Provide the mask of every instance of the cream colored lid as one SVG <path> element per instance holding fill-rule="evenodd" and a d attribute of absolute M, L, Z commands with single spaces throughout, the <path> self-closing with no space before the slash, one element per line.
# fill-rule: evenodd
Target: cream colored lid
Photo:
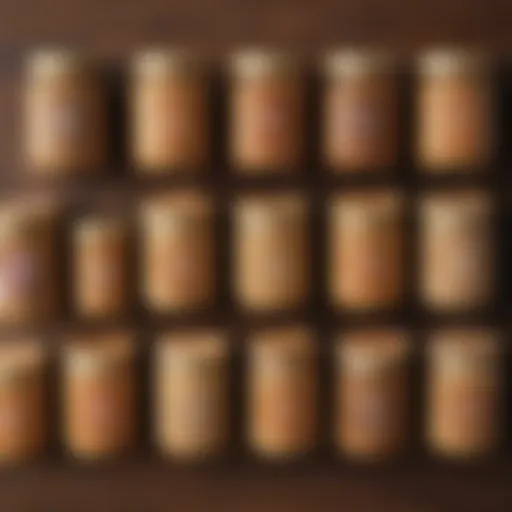
<path fill-rule="evenodd" d="M 380 191 L 373 191 L 355 192 L 344 194 L 339 194 L 331 197 L 330 204 L 332 211 L 340 220 L 362 220 L 370 218 L 381 219 L 394 218 L 402 213 L 404 205 L 404 197 L 400 192 L 392 190 Z"/>
<path fill-rule="evenodd" d="M 43 343 L 37 339 L 21 339 L 17 340 L 10 340 L 0 343 L 0 377 L 5 376 L 38 370 L 44 365 L 47 359 Z"/>
<path fill-rule="evenodd" d="M 81 52 L 63 48 L 46 48 L 37 50 L 30 55 L 27 62 L 27 67 L 30 73 L 42 77 L 52 77 L 65 74 L 81 72 L 85 69 L 90 69 L 92 62 L 90 57 Z"/>
<path fill-rule="evenodd" d="M 296 74 L 300 72 L 301 68 L 300 60 L 294 55 L 282 50 L 266 48 L 249 48 L 244 50 L 240 50 L 231 56 L 231 69 L 235 75 L 248 78 L 265 76 Z"/>
<path fill-rule="evenodd" d="M 331 76 L 352 76 L 371 75 L 377 73 L 386 73 L 392 71 L 396 68 L 396 61 L 390 53 L 383 49 L 373 48 L 360 48 L 354 47 L 335 50 L 327 54 L 324 60 L 324 68 L 326 73 Z"/>
<path fill-rule="evenodd" d="M 451 192 L 443 192 L 427 194 L 420 199 L 420 205 L 422 214 L 434 220 L 443 221 L 447 219 L 458 217 L 464 218 L 490 214 L 495 209 L 490 195 L 476 190 L 469 191 Z"/>
<path fill-rule="evenodd" d="M 102 234 L 113 235 L 113 236 L 126 234 L 126 221 L 118 216 L 91 215 L 76 220 L 74 224 L 75 232 L 76 236 L 93 236 Z"/>
<path fill-rule="evenodd" d="M 496 355 L 501 351 L 502 344 L 496 331 L 488 328 L 452 328 L 436 331 L 430 336 L 428 345 L 430 354 L 434 357 L 462 356 L 481 357 Z"/>
<path fill-rule="evenodd" d="M 297 192 L 298 193 L 281 193 L 259 194 L 244 196 L 240 197 L 235 200 L 235 213 L 242 219 L 251 222 L 253 220 L 268 220 L 273 221 L 285 218 L 297 218 L 305 215 L 307 210 L 307 205 L 305 196 Z"/>
<path fill-rule="evenodd" d="M 286 355 L 310 355 L 316 352 L 316 344 L 314 339 L 312 329 L 303 325 L 294 325 L 290 326 L 284 326 L 268 328 L 263 329 L 252 332 L 249 336 L 250 349 L 261 354 L 269 354 L 271 355 L 276 353 Z"/>
<path fill-rule="evenodd" d="M 139 52 L 133 57 L 132 64 L 132 71 L 136 74 L 143 76 L 158 77 L 172 75 L 196 74 L 203 71 L 203 66 L 198 56 L 192 50 L 184 48 L 164 48 L 149 48 Z"/>
<path fill-rule="evenodd" d="M 227 356 L 229 347 L 225 331 L 214 329 L 199 329 L 182 329 L 167 332 L 158 337 L 155 349 L 155 354 L 157 358 L 161 355 L 165 357 L 180 357 L 208 359 L 220 359 Z"/>
<path fill-rule="evenodd" d="M 418 59 L 418 68 L 420 73 L 427 75 L 447 75 L 469 73 L 484 70 L 488 65 L 488 58 L 485 53 L 478 49 L 464 48 L 454 48 L 440 48 L 427 50 L 420 55 Z"/>

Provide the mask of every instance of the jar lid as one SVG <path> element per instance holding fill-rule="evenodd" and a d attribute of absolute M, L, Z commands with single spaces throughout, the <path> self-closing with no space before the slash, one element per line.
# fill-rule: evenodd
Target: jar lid
<path fill-rule="evenodd" d="M 132 69 L 134 73 L 139 75 L 156 77 L 174 74 L 178 75 L 187 74 L 196 74 L 203 70 L 203 64 L 198 57 L 192 50 L 184 48 L 174 48 L 154 48 L 143 50 L 135 55 L 132 62 Z"/>
<path fill-rule="evenodd" d="M 91 66 L 92 62 L 90 57 L 82 52 L 61 48 L 49 48 L 38 50 L 31 54 L 28 59 L 27 65 L 29 72 L 35 75 L 50 77 L 59 75 L 79 72 Z"/>
<path fill-rule="evenodd" d="M 109 216 L 97 215 L 95 214 L 75 220 L 74 226 L 77 236 L 93 236 L 101 234 L 106 234 L 115 236 L 120 234 L 124 236 L 126 233 L 126 223 L 125 219 L 115 216 Z"/>
<path fill-rule="evenodd" d="M 300 60 L 292 54 L 282 50 L 258 48 L 240 50 L 231 57 L 231 68 L 235 75 L 247 78 L 265 76 L 296 74 L 300 72 L 301 68 Z"/>
<path fill-rule="evenodd" d="M 327 74 L 333 76 L 353 76 L 370 75 L 376 73 L 386 73 L 395 69 L 396 65 L 396 60 L 393 55 L 385 50 L 376 48 L 356 48 L 335 49 L 324 58 L 324 68 Z"/>
<path fill-rule="evenodd" d="M 26 374 L 32 371 L 40 369 L 45 363 L 47 359 L 44 345 L 40 339 L 28 339 L 6 340 L 0 344 L 0 377 L 6 377 L 15 376 L 21 374 Z"/>
<path fill-rule="evenodd" d="M 418 61 L 418 66 L 420 73 L 427 75 L 448 75 L 479 71 L 486 67 L 489 64 L 487 55 L 482 51 L 478 49 L 464 48 L 441 48 L 428 50 L 419 56 Z"/>
<path fill-rule="evenodd" d="M 293 219 L 305 215 L 307 208 L 306 200 L 304 196 L 298 193 L 281 193 L 259 194 L 244 196 L 237 198 L 235 205 L 235 209 L 242 219 L 250 222 L 263 220 L 273 222 L 285 218 Z"/>
<path fill-rule="evenodd" d="M 155 350 L 155 354 L 158 359 L 161 355 L 165 357 L 212 359 L 221 359 L 227 356 L 229 347 L 226 334 L 224 331 L 217 329 L 196 328 L 194 329 L 183 329 L 167 332 L 158 337 Z"/>
<path fill-rule="evenodd" d="M 455 217 L 463 216 L 461 217 L 490 214 L 493 210 L 494 206 L 490 196 L 484 192 L 476 190 L 472 191 L 448 192 L 443 192 L 426 194 L 420 201 L 420 206 L 424 214 L 433 219 L 441 221 Z"/>
<path fill-rule="evenodd" d="M 400 215 L 403 210 L 404 204 L 404 197 L 399 191 L 391 190 L 379 191 L 355 192 L 332 196 L 330 203 L 332 209 L 338 214 L 337 217 L 341 220 L 357 221 L 370 218 L 378 220 L 386 220 Z"/>
<path fill-rule="evenodd" d="M 258 353 L 271 355 L 277 353 L 285 355 L 313 355 L 316 351 L 316 344 L 314 339 L 312 330 L 308 327 L 304 325 L 293 325 L 291 326 L 282 326 L 262 329 L 251 333 L 248 338 L 251 350 Z"/>

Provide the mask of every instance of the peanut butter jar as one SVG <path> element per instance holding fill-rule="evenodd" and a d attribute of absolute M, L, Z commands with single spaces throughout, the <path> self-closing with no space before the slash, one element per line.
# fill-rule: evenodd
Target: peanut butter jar
<path fill-rule="evenodd" d="M 88 56 L 72 51 L 56 49 L 48 49 L 35 52 L 28 59 L 25 79 L 24 98 L 24 154 L 27 166 L 30 171 L 41 176 L 60 176 L 74 174 L 89 174 L 105 163 L 107 150 L 108 134 L 105 91 L 100 79 L 97 66 Z"/>
<path fill-rule="evenodd" d="M 423 169 L 430 172 L 468 171 L 479 170 L 491 161 L 494 155 L 496 139 L 496 121 L 494 112 L 491 73 L 491 66 L 485 55 L 479 52 L 461 49 L 440 49 L 428 51 L 419 58 L 418 108 L 417 115 L 417 161 Z"/>
<path fill-rule="evenodd" d="M 452 311 L 484 308 L 492 302 L 495 290 L 495 238 L 493 230 L 493 220 L 494 208 L 491 197 L 483 192 L 475 191 L 461 191 L 457 192 L 431 193 L 424 196 L 420 205 L 420 228 L 419 232 L 420 244 L 420 297 L 427 308 L 439 311 Z"/>
<path fill-rule="evenodd" d="M 232 59 L 232 84 L 229 103 L 230 109 L 230 162 L 237 171 L 247 174 L 272 174 L 297 170 L 303 162 L 305 141 L 305 89 L 304 78 L 299 61 L 294 57 L 281 51 L 250 49 L 235 54 Z"/>
<path fill-rule="evenodd" d="M 323 102 L 323 134 L 322 141 L 323 159 L 327 166 L 335 172 L 362 172 L 370 170 L 390 168 L 397 162 L 399 133 L 399 114 L 397 64 L 389 54 L 382 50 L 366 48 L 353 48 L 336 51 L 328 55 L 324 64 L 325 80 Z"/>
<path fill-rule="evenodd" d="M 181 460 L 197 460 L 220 455 L 227 447 L 229 439 L 229 349 L 226 333 L 211 329 L 194 329 L 169 332 L 158 339 L 155 349 L 155 415 L 155 434 L 157 445 L 163 454 Z"/>
<path fill-rule="evenodd" d="M 23 461 L 40 455 L 46 447 L 47 441 L 47 388 L 46 384 L 47 358 L 42 345 L 39 341 L 28 339 L 19 339 L 14 341 L 4 341 L 0 346 L 0 463 L 7 464 Z"/>
<path fill-rule="evenodd" d="M 143 298 L 147 307 L 158 312 L 180 311 L 211 306 L 214 302 L 216 290 L 213 204 L 209 197 L 198 191 L 176 191 L 149 198 L 143 204 L 141 210 L 142 229 L 141 278 L 141 287 Z"/>
<path fill-rule="evenodd" d="M 63 348 L 63 373 L 62 377 L 63 395 L 63 430 L 64 444 L 69 453 L 77 459 L 86 460 L 99 460 L 121 455 L 133 447 L 136 430 L 136 396 L 135 349 L 132 335 L 124 332 L 111 332 L 99 334 L 84 334 L 73 337 Z"/>
<path fill-rule="evenodd" d="M 496 333 L 492 330 L 480 328 L 461 328 L 438 331 L 431 335 L 428 347 L 427 416 L 426 433 L 428 446 L 433 452 L 442 456 L 456 458 L 469 458 L 490 454 L 498 448 L 502 436 L 503 408 L 503 373 L 501 365 L 502 345 Z"/>
<path fill-rule="evenodd" d="M 310 288 L 310 259 L 309 232 L 307 224 L 307 205 L 304 197 L 297 193 L 277 193 L 273 194 L 239 197 L 234 206 L 234 288 L 237 301 L 245 309 L 259 311 L 292 309 L 304 305 L 309 298 Z"/>
<path fill-rule="evenodd" d="M 338 308 L 356 311 L 394 308 L 398 306 L 404 297 L 406 280 L 405 265 L 404 199 L 399 192 L 391 190 L 346 193 L 333 196 L 330 202 L 330 246 L 328 287 L 332 304 Z"/>
<path fill-rule="evenodd" d="M 127 310 L 130 301 L 128 255 L 128 233 L 126 221 L 118 217 L 94 215 L 78 219 L 74 225 L 73 238 L 74 296 L 75 310 L 79 316 L 93 318 L 118 316 Z"/>
<path fill-rule="evenodd" d="M 210 134 L 209 103 L 209 85 L 205 67 L 195 55 L 188 50 L 173 48 L 156 48 L 141 52 L 135 56 L 133 63 L 130 97 L 131 123 L 130 140 L 132 159 L 135 166 L 140 173 L 150 175 L 172 171 L 187 171 L 199 169 L 205 165 L 209 156 Z"/>
<path fill-rule="evenodd" d="M 29 197 L 16 200 L 5 200 L 0 203 L 0 323 L 22 323 L 45 320 L 55 317 L 60 303 L 59 290 L 57 254 L 57 217 L 59 209 L 53 202 Z"/>
<path fill-rule="evenodd" d="M 342 334 L 336 345 L 335 403 L 335 441 L 339 450 L 352 458 L 362 460 L 377 460 L 397 455 L 403 452 L 408 442 L 409 434 L 409 369 L 410 343 L 407 334 L 402 330 L 389 328 L 383 329 L 367 328 Z"/>
<path fill-rule="evenodd" d="M 303 326 L 269 328 L 253 333 L 249 339 L 247 415 L 248 419 L 247 432 L 249 446 L 255 454 L 264 458 L 275 459 L 288 459 L 307 454 L 315 447 L 317 432 L 317 392 L 318 388 L 317 363 L 317 348 L 311 331 Z"/>

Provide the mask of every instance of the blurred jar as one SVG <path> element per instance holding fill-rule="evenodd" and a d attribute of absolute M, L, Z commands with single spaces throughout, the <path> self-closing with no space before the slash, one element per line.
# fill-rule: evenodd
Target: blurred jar
<path fill-rule="evenodd" d="M 404 298 L 406 280 L 405 257 L 404 202 L 402 196 L 395 191 L 383 190 L 335 195 L 330 204 L 330 267 L 329 284 L 331 300 L 334 306 L 350 310 L 367 310 L 397 307 Z"/>
<path fill-rule="evenodd" d="M 237 300 L 242 307 L 251 310 L 276 310 L 289 309 L 303 306 L 308 299 L 310 290 L 309 245 L 309 235 L 307 223 L 307 206 L 303 195 L 292 193 L 273 194 L 242 197 L 235 203 L 234 214 L 235 227 L 234 242 L 235 255 L 234 270 L 234 287 Z"/>
<path fill-rule="evenodd" d="M 136 396 L 135 351 L 132 334 L 122 332 L 113 332 L 100 334 L 85 334 L 73 337 L 64 347 L 63 360 L 63 428 L 64 443 L 70 454 L 79 459 L 96 460 L 122 455 L 133 447 L 136 430 Z"/>
<path fill-rule="evenodd" d="M 7 464 L 26 460 L 40 455 L 46 447 L 48 438 L 47 411 L 47 358 L 42 344 L 37 340 L 18 339 L 11 342 L 4 341 L 0 346 L 0 463 Z"/>
<path fill-rule="evenodd" d="M 131 121 L 130 139 L 132 159 L 138 171 L 144 174 L 154 174 L 175 171 L 197 170 L 206 164 L 209 154 L 210 135 L 209 102 L 209 86 L 205 68 L 196 56 L 187 51 L 175 49 L 152 49 L 136 55 L 133 64 L 133 72 L 130 95 Z"/>
<path fill-rule="evenodd" d="M 485 329 L 465 328 L 467 329 L 449 329 L 432 334 L 428 348 L 427 395 L 427 419 L 426 432 L 429 448 L 438 454 L 448 457 L 473 457 L 486 455 L 496 450 L 501 440 L 504 417 L 503 410 L 503 369 L 501 365 L 502 345 L 495 332 Z"/>
<path fill-rule="evenodd" d="M 232 62 L 233 79 L 230 100 L 230 161 L 237 171 L 250 174 L 270 174 L 298 170 L 303 163 L 305 144 L 305 85 L 301 65 L 294 57 L 280 51 L 246 50 L 235 55 Z"/>
<path fill-rule="evenodd" d="M 58 229 L 57 225 L 58 207 L 52 202 L 29 197 L 0 203 L 0 323 L 20 323 L 45 320 L 55 317 L 60 301 L 57 253 Z"/>
<path fill-rule="evenodd" d="M 74 300 L 76 312 L 81 316 L 95 318 L 113 316 L 119 316 L 127 310 L 130 300 L 128 254 L 128 232 L 126 223 L 120 218 L 96 215 L 80 219 L 74 224 L 73 238 Z"/>
<path fill-rule="evenodd" d="M 444 311 L 475 309 L 488 306 L 493 298 L 495 290 L 495 254 L 493 224 L 494 208 L 491 197 L 480 191 L 461 191 L 448 193 L 433 193 L 425 195 L 421 202 L 420 211 L 420 296 L 425 306 L 434 310 Z"/>
<path fill-rule="evenodd" d="M 180 191 L 161 195 L 148 199 L 142 206 L 142 261 L 141 283 L 143 297 L 147 307 L 156 311 L 162 312 L 195 308 L 203 308 L 213 304 L 215 296 L 215 262 L 213 204 L 209 197 L 198 191 Z"/>
<path fill-rule="evenodd" d="M 106 92 L 99 76 L 98 66 L 87 57 L 79 53 L 65 50 L 45 50 L 35 52 L 28 60 L 25 79 L 24 100 L 24 154 L 27 166 L 31 172 L 43 176 L 81 174 L 90 174 L 104 164 L 107 156 L 108 134 L 106 104 Z"/>
<path fill-rule="evenodd" d="M 338 449 L 350 457 L 368 460 L 380 459 L 396 455 L 403 452 L 408 442 L 410 422 L 409 399 L 409 374 L 410 342 L 405 332 L 394 329 L 361 329 L 341 335 L 336 347 L 336 360 L 337 370 L 335 378 L 335 438 Z"/>
<path fill-rule="evenodd" d="M 158 340 L 155 349 L 155 430 L 156 442 L 163 453 L 175 458 L 192 460 L 220 454 L 227 446 L 229 438 L 229 358 L 227 337 L 224 332 L 204 329 L 168 332 Z"/>
<path fill-rule="evenodd" d="M 317 347 L 311 331 L 301 326 L 271 328 L 257 332 L 249 337 L 248 390 L 247 404 L 248 408 L 248 441 L 251 448 L 255 453 L 266 458 L 286 458 L 304 455 L 312 450 L 316 443 L 318 403 L 317 390 L 318 386 L 317 363 Z"/>
<path fill-rule="evenodd" d="M 389 168 L 397 163 L 399 134 L 399 95 L 396 64 L 392 57 L 383 51 L 367 49 L 348 49 L 337 51 L 327 57 L 324 67 L 326 78 L 323 101 L 323 133 L 322 144 L 323 158 L 328 167 L 336 172 L 359 172 L 377 169 Z"/>
<path fill-rule="evenodd" d="M 490 163 L 494 155 L 495 148 L 496 130 L 493 105 L 493 96 L 490 64 L 484 55 L 468 50 L 458 49 L 430 50 L 420 57 L 419 66 L 419 81 L 417 123 L 418 137 L 417 159 L 422 168 L 431 172 L 467 171 L 476 170 Z"/>

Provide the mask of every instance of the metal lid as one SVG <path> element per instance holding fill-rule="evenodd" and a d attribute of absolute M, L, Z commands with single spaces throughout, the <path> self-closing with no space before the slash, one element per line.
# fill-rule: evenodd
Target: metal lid
<path fill-rule="evenodd" d="M 166 48 L 151 48 L 138 52 L 134 57 L 132 61 L 132 69 L 135 74 L 142 76 L 150 76 L 154 77 L 171 75 L 194 74 L 200 73 L 204 69 L 204 65 L 196 54 L 192 50 L 185 48 L 172 47 Z"/>
<path fill-rule="evenodd" d="M 203 359 L 221 359 L 227 356 L 229 347 L 226 333 L 221 329 L 193 328 L 191 329 L 182 329 L 167 332 L 158 337 L 155 347 L 155 355 L 158 359 L 161 356 L 168 357 L 179 360 L 196 358 Z"/>
<path fill-rule="evenodd" d="M 354 47 L 335 50 L 327 54 L 324 60 L 324 68 L 326 73 L 331 76 L 356 76 L 369 75 L 377 73 L 386 73 L 392 71 L 396 68 L 396 60 L 391 53 L 383 49 L 375 48 L 360 48 Z"/>
<path fill-rule="evenodd" d="M 27 62 L 27 66 L 30 73 L 38 76 L 51 77 L 60 75 L 80 72 L 87 68 L 91 68 L 92 62 L 90 57 L 82 52 L 63 48 L 46 48 L 37 50 L 30 55 Z"/>
<path fill-rule="evenodd" d="M 300 72 L 301 68 L 300 60 L 294 55 L 283 50 L 259 48 L 249 48 L 235 53 L 231 58 L 231 69 L 235 75 L 248 78 L 266 76 L 296 74 Z"/>
<path fill-rule="evenodd" d="M 425 75 L 448 75 L 479 71 L 487 67 L 489 63 L 488 56 L 481 50 L 473 48 L 461 48 L 454 47 L 450 48 L 441 48 L 428 50 L 421 54 L 418 59 L 418 66 L 419 72 Z"/>

